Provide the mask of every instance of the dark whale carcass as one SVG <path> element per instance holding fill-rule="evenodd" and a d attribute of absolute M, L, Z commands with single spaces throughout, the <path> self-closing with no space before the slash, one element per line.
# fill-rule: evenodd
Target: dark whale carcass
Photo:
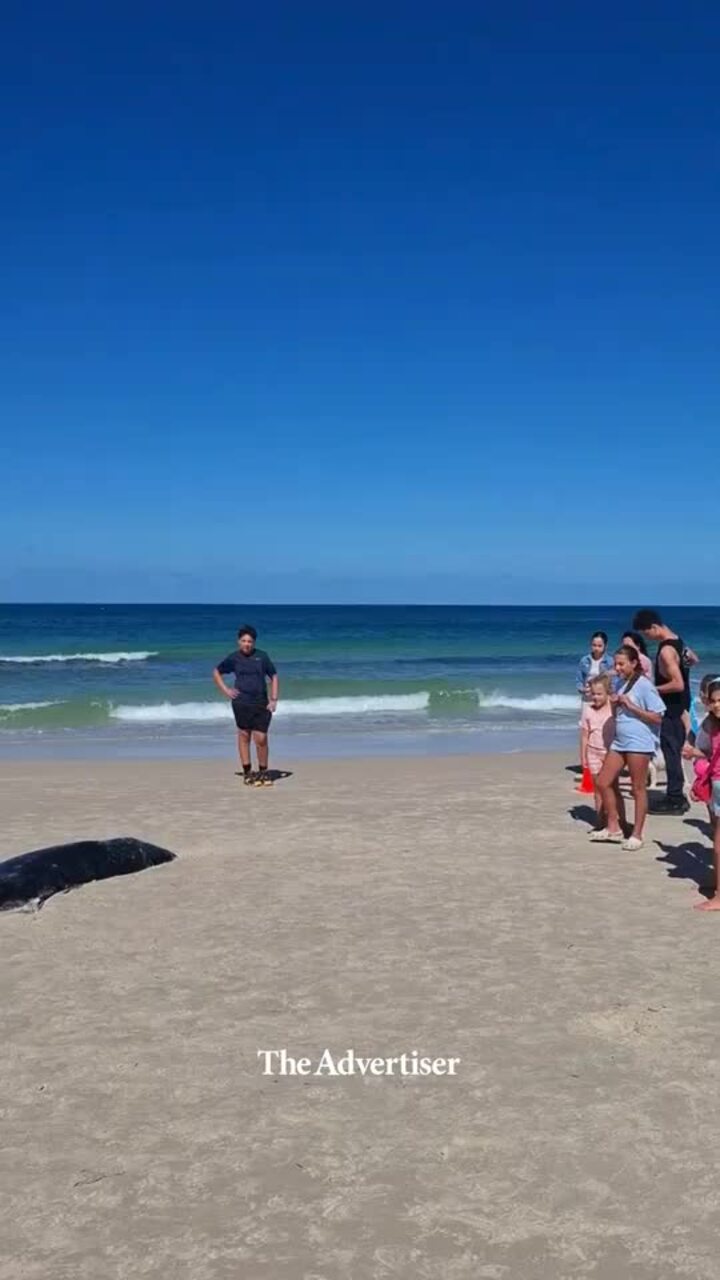
<path fill-rule="evenodd" d="M 174 853 L 145 841 L 130 837 L 119 837 L 105 840 L 84 840 L 35 850 L 0 863 L 0 910 L 7 910 L 31 903 L 41 904 L 55 893 L 67 891 L 84 883 L 136 872 L 174 860 Z"/>

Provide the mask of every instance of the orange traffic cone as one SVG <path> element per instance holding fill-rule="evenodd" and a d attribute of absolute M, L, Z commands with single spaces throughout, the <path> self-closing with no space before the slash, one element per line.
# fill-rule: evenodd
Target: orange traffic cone
<path fill-rule="evenodd" d="M 581 783 L 574 789 L 578 792 L 584 794 L 594 794 L 594 784 L 592 775 L 588 767 L 586 765 L 583 769 Z"/>

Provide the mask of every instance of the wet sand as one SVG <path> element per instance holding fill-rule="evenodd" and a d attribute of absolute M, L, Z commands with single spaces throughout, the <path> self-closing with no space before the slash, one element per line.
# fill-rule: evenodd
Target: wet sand
<path fill-rule="evenodd" d="M 511 757 L 293 763 L 294 774 L 269 791 L 245 789 L 224 762 L 4 764 L 0 770 L 4 858 L 61 840 L 129 834 L 169 847 L 179 855 L 176 863 L 53 897 L 38 914 L 0 914 L 2 1016 L 0 1280 L 385 1280 L 576 1280 L 716 1279 L 720 1195 L 716 1170 L 720 1133 L 713 1106 L 720 1056 L 717 968 L 720 916 L 690 910 L 709 857 L 708 839 L 686 820 L 651 817 L 646 847 L 635 855 L 588 843 L 585 824 L 568 811 L 582 803 L 561 758 Z M 264 1077 L 257 1050 L 282 1047 L 316 1062 L 323 1049 L 385 1057 L 411 1051 L 461 1059 L 455 1077 Z"/>

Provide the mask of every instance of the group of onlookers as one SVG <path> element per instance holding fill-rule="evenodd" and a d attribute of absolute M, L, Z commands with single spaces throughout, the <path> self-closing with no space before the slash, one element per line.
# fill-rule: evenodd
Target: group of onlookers
<path fill-rule="evenodd" d="M 683 758 L 695 761 L 694 798 L 707 802 L 713 838 L 715 881 L 713 897 L 698 904 L 703 909 L 720 909 L 720 765 L 720 676 L 704 676 L 699 690 L 700 713 L 691 717 L 690 670 L 700 659 L 653 609 L 642 609 L 635 614 L 631 630 L 626 631 L 616 652 L 609 654 L 607 634 L 598 631 L 592 636 L 590 651 L 579 663 L 576 685 L 581 699 L 580 737 L 582 765 L 593 777 L 597 820 L 590 837 L 592 841 L 621 844 L 628 851 L 642 848 L 648 805 L 647 794 L 648 776 L 660 751 L 665 762 L 666 796 L 658 811 L 682 816 L 690 808 L 685 792 Z M 625 769 L 629 775 L 634 802 L 633 827 L 626 823 L 624 800 L 619 783 Z M 654 663 L 648 657 L 647 640 L 657 645 Z"/>

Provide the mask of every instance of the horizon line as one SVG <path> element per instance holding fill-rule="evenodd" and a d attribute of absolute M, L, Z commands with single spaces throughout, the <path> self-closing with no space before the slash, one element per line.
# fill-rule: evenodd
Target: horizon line
<path fill-rule="evenodd" d="M 599 608 L 627 608 L 660 607 L 656 604 L 632 605 L 626 602 L 595 601 L 575 604 L 550 600 L 540 603 L 502 603 L 486 601 L 467 602 L 429 601 L 352 601 L 332 602 L 324 601 L 284 602 L 280 601 L 266 602 L 205 601 L 189 600 L 164 601 L 122 600 L 93 601 L 83 600 L 38 600 L 24 601 L 0 600 L 0 607 L 91 607 L 140 608 L 144 607 L 173 608 L 185 607 L 196 608 L 343 608 L 495 608 L 499 609 L 518 608 L 533 609 L 556 608 L 576 609 Z M 712 609 L 720 606 L 708 604 L 687 602 L 676 602 L 663 607 L 672 609 L 683 608 Z"/>

